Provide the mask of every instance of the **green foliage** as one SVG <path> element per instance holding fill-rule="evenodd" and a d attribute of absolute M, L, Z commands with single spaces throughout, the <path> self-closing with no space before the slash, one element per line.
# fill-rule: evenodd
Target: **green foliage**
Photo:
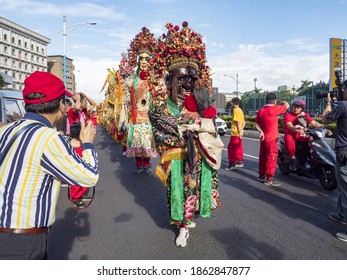
<path fill-rule="evenodd" d="M 256 130 L 255 124 L 255 120 L 256 116 L 251 116 L 245 115 L 245 118 L 246 124 L 244 129 L 247 130 Z M 284 132 L 284 128 L 283 125 L 284 125 L 283 120 L 283 116 L 279 116 L 278 121 L 279 134 Z M 334 135 L 335 133 L 336 127 L 336 123 L 333 123 L 325 125 L 327 129 L 331 130 L 333 133 Z M 222 119 L 225 120 L 226 124 L 229 129 L 231 128 L 231 116 L 223 116 Z M 316 117 L 313 119 L 322 124 L 323 123 L 321 118 L 320 117 Z"/>
<path fill-rule="evenodd" d="M 0 89 L 3 89 L 5 86 L 5 82 L 1 74 L 0 75 Z"/>

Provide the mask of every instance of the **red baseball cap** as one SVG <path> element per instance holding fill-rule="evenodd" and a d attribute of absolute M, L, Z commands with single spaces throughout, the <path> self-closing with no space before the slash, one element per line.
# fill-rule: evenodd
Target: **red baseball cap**
<path fill-rule="evenodd" d="M 60 97 L 65 94 L 69 97 L 72 97 L 72 94 L 66 90 L 64 85 L 62 81 L 56 76 L 48 72 L 35 71 L 35 72 L 25 79 L 24 84 L 24 88 L 22 92 L 24 101 L 27 104 L 33 104 L 46 103 L 54 100 Z M 45 97 L 37 99 L 27 99 L 27 95 L 31 93 L 40 93 L 45 95 Z"/>

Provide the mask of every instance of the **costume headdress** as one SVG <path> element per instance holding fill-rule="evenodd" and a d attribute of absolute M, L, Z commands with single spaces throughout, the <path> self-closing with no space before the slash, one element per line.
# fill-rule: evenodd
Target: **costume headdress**
<path fill-rule="evenodd" d="M 154 53 L 157 43 L 157 41 L 153 34 L 154 33 L 151 33 L 149 29 L 145 27 L 143 27 L 140 33 L 139 32 L 131 42 L 129 52 L 129 60 L 130 64 L 132 67 L 136 67 L 137 59 L 137 55 L 144 52 L 147 53 L 151 55 Z"/>
<path fill-rule="evenodd" d="M 210 80 L 210 69 L 207 64 L 206 53 L 206 47 L 202 40 L 202 36 L 199 34 L 193 31 L 188 26 L 188 24 L 185 20 L 182 24 L 182 29 L 169 23 L 165 24 L 168 31 L 166 35 L 164 33 L 158 40 L 158 52 L 154 54 L 154 58 L 151 62 L 151 67 L 153 70 L 150 81 L 152 94 L 160 98 L 164 93 L 158 91 L 159 80 L 164 76 L 166 71 L 170 71 L 176 68 L 191 66 L 191 67 L 195 68 L 199 77 L 199 86 L 206 88 L 212 96 L 212 92 Z"/>

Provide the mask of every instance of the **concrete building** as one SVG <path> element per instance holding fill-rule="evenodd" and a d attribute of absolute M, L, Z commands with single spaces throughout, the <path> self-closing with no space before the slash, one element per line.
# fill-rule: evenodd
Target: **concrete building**
<path fill-rule="evenodd" d="M 55 75 L 61 79 L 63 82 L 64 80 L 64 56 L 60 55 L 51 55 L 47 57 L 47 62 L 48 72 L 49 72 Z M 69 92 L 74 93 L 75 91 L 76 86 L 75 77 L 74 73 L 75 67 L 73 64 L 73 60 L 67 57 L 66 60 L 66 88 Z"/>
<path fill-rule="evenodd" d="M 217 113 L 224 113 L 225 111 L 226 103 L 226 99 L 225 95 L 219 93 L 218 91 L 218 87 L 212 87 L 213 93 L 213 101 L 214 99 L 213 106 L 215 106 L 217 109 Z"/>
<path fill-rule="evenodd" d="M 11 88 L 19 90 L 22 90 L 25 78 L 35 71 L 47 71 L 47 45 L 51 42 L 50 39 L 24 27 L 8 20 L 0 16 L 0 72 L 4 73 L 12 77 L 13 79 L 12 85 L 8 85 L 7 88 Z"/>

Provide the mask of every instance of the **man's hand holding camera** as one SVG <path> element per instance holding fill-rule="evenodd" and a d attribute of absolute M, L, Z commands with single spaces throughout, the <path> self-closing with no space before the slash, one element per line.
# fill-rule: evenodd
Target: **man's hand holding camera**
<path fill-rule="evenodd" d="M 96 128 L 91 121 L 87 121 L 87 123 L 86 124 L 82 122 L 81 123 L 80 139 L 82 143 L 93 143 L 94 139 L 95 141 L 96 133 Z"/>

